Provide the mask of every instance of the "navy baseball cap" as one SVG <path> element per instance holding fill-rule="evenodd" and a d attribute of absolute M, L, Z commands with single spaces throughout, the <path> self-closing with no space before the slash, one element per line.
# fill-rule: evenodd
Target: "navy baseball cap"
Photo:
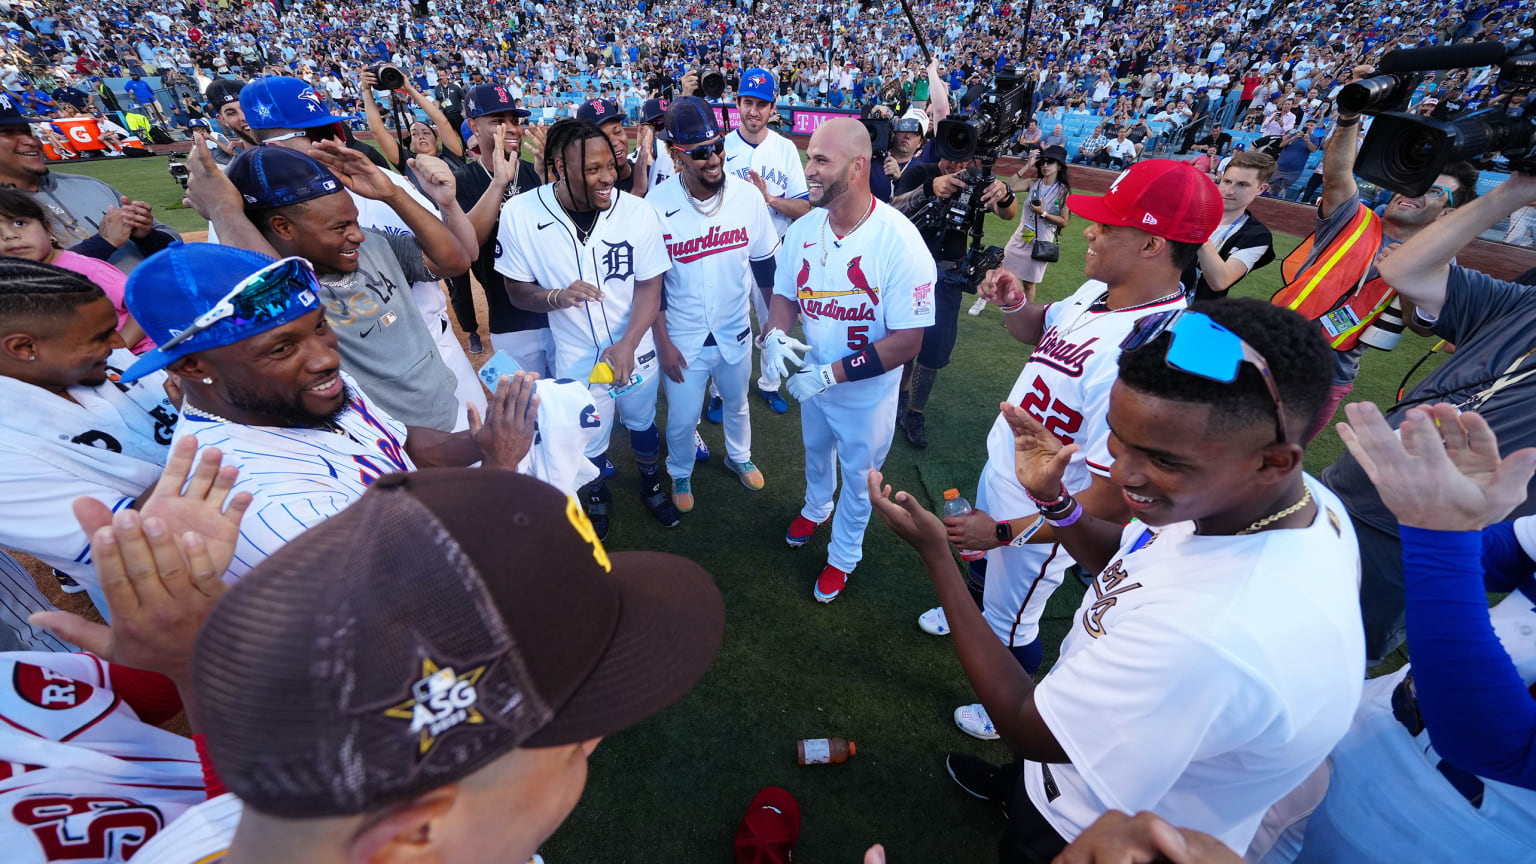
<path fill-rule="evenodd" d="M 33 122 L 44 122 L 45 118 L 31 115 L 22 114 L 12 97 L 0 92 L 0 126 L 14 126 L 27 125 Z"/>
<path fill-rule="evenodd" d="M 321 163 L 304 153 L 286 147 L 264 146 L 242 150 L 227 166 L 225 174 L 239 191 L 247 209 L 268 209 L 293 205 L 342 191 L 343 187 L 336 175 Z"/>
<path fill-rule="evenodd" d="M 254 80 L 239 91 L 239 102 L 251 129 L 306 129 L 355 120 L 356 115 L 332 115 L 311 85 L 299 79 L 281 76 L 268 76 Z"/>
<path fill-rule="evenodd" d="M 766 70 L 761 68 L 749 68 L 741 75 L 741 84 L 738 90 L 738 98 L 745 97 L 751 97 L 770 102 L 776 102 L 776 82 L 774 76 Z"/>
<path fill-rule="evenodd" d="M 701 97 L 687 96 L 675 100 L 666 112 L 664 137 L 677 147 L 687 149 L 723 135 L 722 131 L 715 117 L 713 108 Z"/>
<path fill-rule="evenodd" d="M 321 307 L 313 273 L 301 259 L 284 259 L 296 264 L 272 271 L 282 277 L 269 285 L 281 295 L 269 294 L 243 302 L 229 295 L 252 276 L 277 262 L 264 254 L 228 246 L 204 243 L 175 244 L 143 260 L 127 278 L 124 301 L 136 321 L 157 344 L 163 346 L 223 302 L 232 302 L 232 313 L 169 349 L 156 348 L 144 354 L 121 376 L 128 383 L 167 366 L 181 357 L 234 343 L 287 323 Z"/>
<path fill-rule="evenodd" d="M 240 94 L 246 85 L 243 81 L 219 78 L 210 82 L 205 91 L 205 96 L 215 111 L 217 111 L 227 104 L 240 101 Z"/>
<path fill-rule="evenodd" d="M 651 123 L 664 118 L 670 101 L 663 98 L 654 98 L 646 101 L 643 106 L 641 113 L 642 122 Z"/>
<path fill-rule="evenodd" d="M 468 107 L 467 116 L 473 118 L 489 114 L 510 113 L 519 118 L 525 118 L 531 115 L 528 110 L 516 107 L 514 100 L 510 93 L 504 86 L 496 84 L 480 84 L 471 88 L 466 97 L 466 103 Z"/>
<path fill-rule="evenodd" d="M 578 108 L 576 118 L 591 122 L 596 125 L 600 126 L 610 120 L 623 120 L 625 116 L 614 101 L 605 99 L 593 99 L 583 102 Z"/>

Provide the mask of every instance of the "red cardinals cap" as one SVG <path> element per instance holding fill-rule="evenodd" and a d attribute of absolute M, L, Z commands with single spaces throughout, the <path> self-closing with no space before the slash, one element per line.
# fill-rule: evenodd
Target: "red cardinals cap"
<path fill-rule="evenodd" d="M 707 669 L 724 634 L 724 604 L 708 573 L 679 556 L 647 552 L 607 553 L 577 501 L 545 483 L 510 472 L 479 467 L 388 474 L 375 480 L 359 500 L 277 550 L 242 578 L 217 603 L 198 638 L 193 664 L 194 698 L 213 764 L 229 790 L 256 811 L 292 819 L 366 813 L 457 781 L 511 750 L 572 744 L 623 730 L 659 712 L 688 692 Z"/>
<path fill-rule="evenodd" d="M 782 788 L 769 786 L 763 789 L 754 796 L 744 817 L 737 830 L 734 842 L 736 864 L 788 864 L 792 859 L 792 850 L 800 832 L 801 816 L 798 804 L 791 794 Z"/>
<path fill-rule="evenodd" d="M 1195 169 L 1190 163 L 1163 159 L 1152 159 L 1133 164 L 1117 177 L 1103 196 L 1076 194 L 1067 196 L 1067 207 L 1075 214 L 1098 224 L 1135 228 L 1176 242 L 1205 243 L 1219 225 L 1222 211 L 1220 195 L 1214 183 Z"/>

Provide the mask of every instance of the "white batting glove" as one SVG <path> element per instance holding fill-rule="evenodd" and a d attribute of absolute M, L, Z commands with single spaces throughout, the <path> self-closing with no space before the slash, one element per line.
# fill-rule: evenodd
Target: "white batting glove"
<path fill-rule="evenodd" d="M 761 362 L 765 374 L 773 380 L 782 381 L 791 375 L 794 367 L 802 366 L 804 359 L 804 355 L 811 350 L 810 346 L 795 339 L 780 330 L 775 329 L 765 333 Z"/>
<path fill-rule="evenodd" d="M 784 386 L 797 401 L 803 402 L 823 392 L 836 383 L 832 366 L 828 364 L 807 364 L 785 381 Z"/>

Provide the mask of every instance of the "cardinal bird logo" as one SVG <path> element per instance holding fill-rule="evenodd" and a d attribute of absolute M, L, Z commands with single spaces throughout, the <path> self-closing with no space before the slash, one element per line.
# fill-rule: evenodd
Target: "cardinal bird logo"
<path fill-rule="evenodd" d="M 860 266 L 861 256 L 856 256 L 849 261 L 847 268 L 847 275 L 850 283 L 869 297 L 872 304 L 878 307 L 879 303 L 878 295 L 870 285 Z"/>
<path fill-rule="evenodd" d="M 809 260 L 803 259 L 802 267 L 796 278 L 797 293 L 805 291 L 809 279 L 810 269 Z"/>

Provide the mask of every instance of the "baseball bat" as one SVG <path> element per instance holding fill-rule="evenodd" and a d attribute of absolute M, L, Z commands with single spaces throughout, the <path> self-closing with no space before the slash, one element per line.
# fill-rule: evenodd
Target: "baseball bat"
<path fill-rule="evenodd" d="M 922 30 L 916 20 L 913 12 L 909 4 L 908 0 L 900 0 L 904 12 L 912 28 L 913 34 L 924 56 L 926 62 L 931 62 L 932 58 L 923 36 Z"/>

